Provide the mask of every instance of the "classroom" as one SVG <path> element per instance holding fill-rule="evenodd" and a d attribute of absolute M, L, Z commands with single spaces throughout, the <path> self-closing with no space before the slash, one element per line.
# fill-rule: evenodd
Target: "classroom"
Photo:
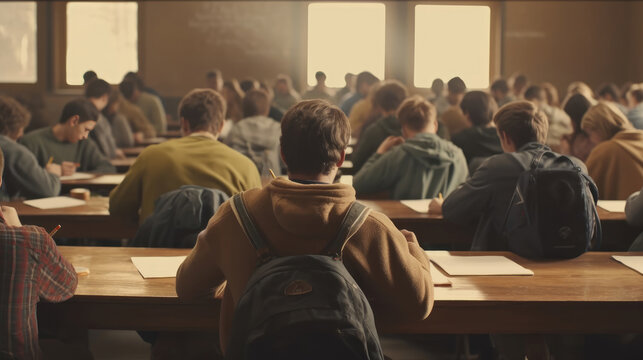
<path fill-rule="evenodd" d="M 553 1 L 503 0 L 383 1 L 210 0 L 66 1 L 0 1 L 0 324 L 0 359 L 305 359 L 480 360 L 643 359 L 643 129 L 643 1 Z"/>

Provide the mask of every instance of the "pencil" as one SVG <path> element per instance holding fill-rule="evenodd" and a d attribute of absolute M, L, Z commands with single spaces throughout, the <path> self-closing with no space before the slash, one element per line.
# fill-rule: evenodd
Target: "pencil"
<path fill-rule="evenodd" d="M 62 225 L 58 225 L 50 232 L 49 236 L 52 237 L 60 230 L 61 226 Z"/>
<path fill-rule="evenodd" d="M 275 174 L 272 169 L 269 169 L 270 174 L 272 175 L 273 179 L 276 179 L 277 178 Z"/>
<path fill-rule="evenodd" d="M 81 164 L 79 163 L 74 163 L 75 167 L 77 168 L 81 166 Z"/>
<path fill-rule="evenodd" d="M 440 194 L 438 196 L 439 200 L 443 200 L 443 197 L 442 193 L 438 193 Z"/>
<path fill-rule="evenodd" d="M 47 166 L 51 165 L 53 163 L 54 157 L 52 156 L 51 155 L 47 163 Z"/>

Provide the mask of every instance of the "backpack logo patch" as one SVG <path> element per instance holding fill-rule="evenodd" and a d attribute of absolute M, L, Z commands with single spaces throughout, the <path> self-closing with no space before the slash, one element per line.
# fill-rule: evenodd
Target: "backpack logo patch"
<path fill-rule="evenodd" d="M 300 280 L 294 280 L 287 285 L 283 293 L 287 296 L 297 296 L 306 294 L 312 292 L 313 288 L 310 284 L 304 281 Z"/>

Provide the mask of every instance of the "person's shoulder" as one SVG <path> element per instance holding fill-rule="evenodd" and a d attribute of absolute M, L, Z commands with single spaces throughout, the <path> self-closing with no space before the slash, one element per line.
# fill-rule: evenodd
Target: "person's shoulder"
<path fill-rule="evenodd" d="M 4 238 L 12 238 L 21 241 L 26 246 L 37 250 L 41 248 L 43 243 L 47 240 L 48 235 L 44 228 L 32 225 L 14 226 L 9 226 L 3 223 L 0 227 L 0 236 Z"/>
<path fill-rule="evenodd" d="M 26 134 L 20 139 L 22 143 L 34 141 L 37 141 L 47 136 L 47 132 L 50 131 L 50 127 L 43 127 L 29 132 Z"/>
<path fill-rule="evenodd" d="M 398 231 L 398 230 L 389 217 L 382 213 L 371 209 L 371 210 L 360 229 L 366 231 L 369 237 L 372 233 L 384 234 L 392 234 Z M 359 230 L 356 234 L 360 234 Z"/>

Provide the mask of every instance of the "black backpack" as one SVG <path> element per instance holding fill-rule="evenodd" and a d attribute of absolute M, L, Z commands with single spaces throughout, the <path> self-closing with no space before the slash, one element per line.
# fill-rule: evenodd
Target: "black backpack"
<path fill-rule="evenodd" d="M 519 177 L 504 220 L 504 232 L 509 250 L 525 258 L 575 258 L 591 248 L 599 249 L 602 235 L 601 227 L 596 208 L 598 197 L 598 189 L 594 183 L 570 158 L 545 150 L 535 156 L 530 165 Z M 544 167 L 543 157 L 547 154 L 547 163 Z"/>
<path fill-rule="evenodd" d="M 328 244 L 322 255 L 303 255 L 280 257 L 275 256 L 253 223 L 245 207 L 242 197 L 238 193 L 231 201 L 232 208 L 245 233 L 257 251 L 258 265 L 235 309 L 231 338 L 226 351 L 226 359 L 384 359 L 371 308 L 365 296 L 341 261 L 342 250 L 350 235 L 354 234 L 368 215 L 369 209 L 356 201 L 352 204 L 343 220 L 336 238 Z"/>

